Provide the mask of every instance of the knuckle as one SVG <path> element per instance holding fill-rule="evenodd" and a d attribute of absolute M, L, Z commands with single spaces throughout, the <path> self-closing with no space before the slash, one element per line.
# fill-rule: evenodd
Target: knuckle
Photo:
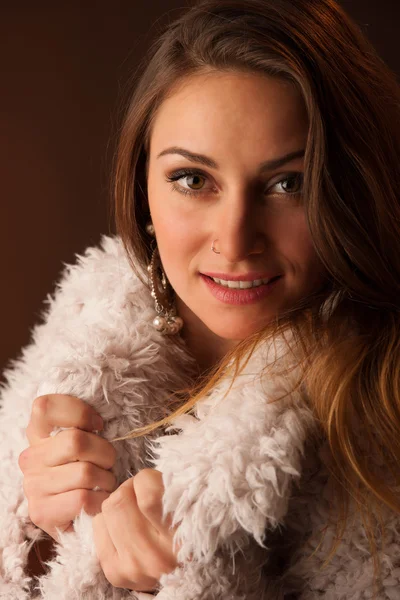
<path fill-rule="evenodd" d="M 161 500 L 160 496 L 153 490 L 149 490 L 146 494 L 142 493 L 136 494 L 137 502 L 139 509 L 143 512 L 152 512 L 152 510 L 159 507 Z"/>
<path fill-rule="evenodd" d="M 77 464 L 78 470 L 78 485 L 85 487 L 86 485 L 90 485 L 93 481 L 94 477 L 94 468 L 92 464 L 88 462 L 81 462 Z"/>
<path fill-rule="evenodd" d="M 99 446 L 99 450 L 102 454 L 103 460 L 102 464 L 104 469 L 108 470 L 112 468 L 116 462 L 117 456 L 117 452 L 115 448 L 111 442 L 103 438 L 98 439 Z"/>
<path fill-rule="evenodd" d="M 109 467 L 107 468 L 112 468 L 116 462 L 117 454 L 116 447 L 115 449 L 114 445 L 110 443 L 112 442 L 108 442 L 109 446 Z"/>
<path fill-rule="evenodd" d="M 32 415 L 34 415 L 39 418 L 44 416 L 47 410 L 49 402 L 49 398 L 48 395 L 42 395 L 44 396 L 39 396 L 34 399 L 32 406 Z"/>
<path fill-rule="evenodd" d="M 152 480 L 152 469 L 146 468 L 144 469 L 140 469 L 135 476 L 135 487 L 138 485 L 147 487 Z"/>
<path fill-rule="evenodd" d="M 158 508 L 160 504 L 163 492 L 163 488 L 162 481 L 155 477 L 150 469 L 145 469 L 138 472 L 134 479 L 134 485 L 137 501 L 139 508 L 146 511 L 150 511 L 155 508 Z"/>
<path fill-rule="evenodd" d="M 87 447 L 87 442 L 85 434 L 86 433 L 79 429 L 71 429 L 61 432 L 66 436 L 68 453 L 73 460 L 77 460 L 82 453 Z"/>
<path fill-rule="evenodd" d="M 42 504 L 34 502 L 30 502 L 28 506 L 28 513 L 31 520 L 33 524 L 42 529 L 44 529 L 44 523 L 45 525 L 44 517 L 45 511 Z"/>
<path fill-rule="evenodd" d="M 28 468 L 29 460 L 29 447 L 21 452 L 18 458 L 18 465 L 21 471 L 24 472 Z"/>
<path fill-rule="evenodd" d="M 93 410 L 88 403 L 81 399 L 77 399 L 79 400 L 79 404 L 77 408 L 77 410 L 79 417 L 79 421 L 83 424 L 88 424 L 92 422 L 94 413 Z"/>
<path fill-rule="evenodd" d="M 103 571 L 106 578 L 112 586 L 117 587 L 125 587 L 123 584 L 122 577 L 112 569 L 111 569 L 107 565 L 103 566 Z"/>

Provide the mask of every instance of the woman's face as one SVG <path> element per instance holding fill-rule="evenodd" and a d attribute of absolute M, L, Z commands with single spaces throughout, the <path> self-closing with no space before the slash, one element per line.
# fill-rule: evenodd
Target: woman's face
<path fill-rule="evenodd" d="M 225 340 L 238 341 L 257 331 L 283 309 L 288 307 L 321 284 L 323 271 L 312 245 L 300 194 L 308 126 L 307 114 L 300 95 L 292 85 L 279 79 L 250 73 L 213 73 L 189 78 L 159 107 L 150 136 L 148 179 L 148 199 L 161 259 L 168 278 L 177 295 L 178 311 L 188 327 L 203 324 L 214 334 Z"/>

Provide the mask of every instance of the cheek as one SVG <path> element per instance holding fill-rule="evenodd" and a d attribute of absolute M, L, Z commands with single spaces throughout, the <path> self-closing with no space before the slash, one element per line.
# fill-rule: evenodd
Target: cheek
<path fill-rule="evenodd" d="M 200 216 L 198 210 L 194 210 L 192 200 L 174 192 L 158 189 L 156 185 L 148 188 L 150 209 L 152 221 L 155 228 L 158 246 L 163 263 L 167 271 L 167 265 L 188 259 L 201 246 L 202 234 L 199 226 L 204 220 L 204 215 Z"/>
<path fill-rule="evenodd" d="M 158 204 L 151 211 L 153 223 L 155 228 L 158 246 L 161 258 L 167 277 L 174 288 L 181 288 L 190 270 L 190 266 L 193 260 L 200 252 L 202 245 L 202 237 L 198 225 L 198 220 L 194 220 L 184 211 L 176 210 L 176 208 L 169 210 L 165 205 L 161 208 Z"/>
<path fill-rule="evenodd" d="M 292 263 L 305 266 L 310 262 L 314 262 L 316 255 L 309 230 L 303 210 L 286 218 L 279 228 L 277 228 L 278 244 L 282 252 Z"/>
<path fill-rule="evenodd" d="M 288 251 L 293 261 L 294 262 L 305 267 L 310 263 L 315 263 L 316 255 L 308 229 L 297 230 L 288 242 Z"/>
<path fill-rule="evenodd" d="M 172 213 L 170 214 L 162 214 L 154 215 L 153 222 L 156 232 L 156 234 L 160 249 L 161 247 L 175 253 L 184 254 L 197 245 L 200 237 L 199 229 L 187 219 L 178 213 Z"/>
<path fill-rule="evenodd" d="M 285 220 L 281 227 L 277 229 L 277 247 L 288 263 L 295 282 L 296 287 L 300 286 L 304 292 L 319 285 L 324 277 L 325 270 L 316 252 L 306 220 L 303 210 L 300 214 L 295 214 Z"/>

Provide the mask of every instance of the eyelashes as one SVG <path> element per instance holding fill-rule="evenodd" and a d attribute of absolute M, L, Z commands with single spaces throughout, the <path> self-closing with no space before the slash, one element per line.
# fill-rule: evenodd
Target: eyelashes
<path fill-rule="evenodd" d="M 298 197 L 302 192 L 303 182 L 304 176 L 303 172 L 296 171 L 285 174 L 285 176 L 273 183 L 264 193 L 271 193 L 282 196 Z M 199 170 L 186 168 L 175 172 L 166 177 L 166 181 L 171 184 L 172 190 L 185 195 L 196 196 L 202 195 L 213 191 L 213 188 L 202 188 L 197 190 L 190 188 L 186 188 L 176 183 L 180 180 L 191 177 L 194 178 L 199 178 L 208 181 L 208 176 Z M 273 192 L 272 190 L 277 186 L 289 181 L 297 181 L 300 187 L 294 191 Z"/>
<path fill-rule="evenodd" d="M 192 169 L 183 169 L 173 173 L 165 179 L 170 183 L 173 190 L 183 194 L 190 195 L 197 195 L 207 193 L 203 190 L 193 190 L 189 188 L 185 188 L 175 183 L 179 180 L 188 177 L 198 177 L 202 178 L 206 180 L 208 179 L 206 175 L 200 171 Z"/>

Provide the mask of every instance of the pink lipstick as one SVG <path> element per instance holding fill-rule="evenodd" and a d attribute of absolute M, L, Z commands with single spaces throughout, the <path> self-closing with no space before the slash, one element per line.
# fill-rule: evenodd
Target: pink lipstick
<path fill-rule="evenodd" d="M 269 295 L 273 290 L 278 282 L 282 279 L 281 275 L 269 275 L 265 273 L 259 273 L 254 272 L 241 275 L 234 275 L 218 273 L 199 273 L 205 284 L 214 297 L 225 304 L 238 305 L 243 305 L 255 303 Z M 243 289 L 236 287 L 228 287 L 213 279 L 234 282 L 256 282 L 256 287 L 247 287 Z M 262 280 L 269 280 L 263 284 Z"/>

